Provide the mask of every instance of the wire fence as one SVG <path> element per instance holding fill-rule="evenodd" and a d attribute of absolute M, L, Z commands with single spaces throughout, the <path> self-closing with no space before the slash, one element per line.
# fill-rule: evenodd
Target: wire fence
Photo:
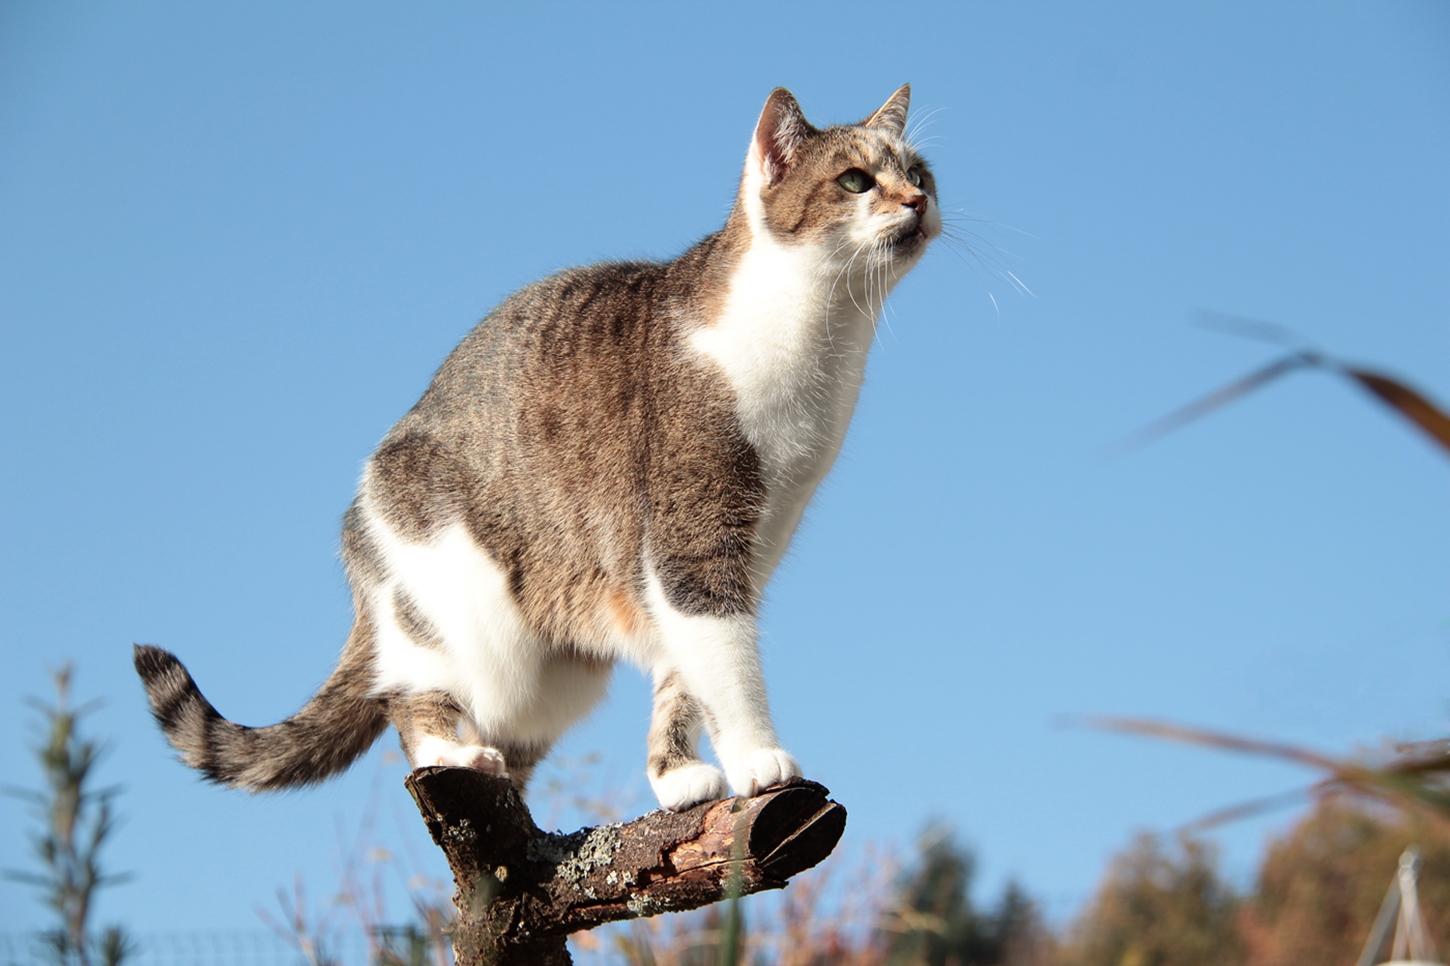
<path fill-rule="evenodd" d="M 309 966 L 311 959 L 272 931 L 261 929 L 247 930 L 185 930 L 128 934 L 134 945 L 134 952 L 125 958 L 123 966 Z M 356 933 L 331 939 L 322 954 L 323 962 L 340 966 L 375 966 L 379 962 L 408 964 L 417 954 L 410 956 L 405 937 L 378 936 L 370 937 Z M 41 933 L 0 933 L 0 966 L 50 966 L 55 962 Z M 384 958 L 377 955 L 380 948 L 387 948 L 392 955 Z"/>

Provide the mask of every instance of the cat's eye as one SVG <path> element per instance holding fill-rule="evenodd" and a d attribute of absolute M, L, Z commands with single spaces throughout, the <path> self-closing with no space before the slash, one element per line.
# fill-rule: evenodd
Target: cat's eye
<path fill-rule="evenodd" d="M 913 186 L 920 187 L 922 183 L 922 174 L 920 168 L 914 166 L 907 171 L 907 178 Z"/>
<path fill-rule="evenodd" d="M 839 184 L 848 191 L 854 193 L 862 193 L 874 186 L 875 180 L 871 175 L 862 170 L 854 168 L 845 172 L 836 179 Z"/>

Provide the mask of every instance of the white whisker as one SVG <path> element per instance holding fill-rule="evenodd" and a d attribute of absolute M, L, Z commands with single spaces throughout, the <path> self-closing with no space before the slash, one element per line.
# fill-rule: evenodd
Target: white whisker
<path fill-rule="evenodd" d="M 1019 289 L 1026 294 L 1035 298 L 1035 293 L 1012 272 L 1010 270 L 1005 273 Z"/>
<path fill-rule="evenodd" d="M 914 150 L 918 150 L 927 142 L 919 140 L 920 134 L 937 114 L 943 112 L 947 108 L 936 108 L 914 115 L 903 137 L 906 144 Z"/>

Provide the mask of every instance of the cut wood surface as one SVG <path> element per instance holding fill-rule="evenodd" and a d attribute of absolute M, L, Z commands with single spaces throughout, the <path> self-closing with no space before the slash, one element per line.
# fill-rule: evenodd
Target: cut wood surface
<path fill-rule="evenodd" d="M 570 963 L 564 936 L 613 921 L 701 907 L 730 897 L 783 887 L 791 876 L 820 863 L 834 848 L 845 828 L 846 812 L 820 784 L 799 779 L 755 796 L 705 803 L 678 814 L 657 810 L 630 822 L 599 826 L 565 834 L 540 831 L 510 781 L 469 769 L 433 767 L 416 770 L 405 780 L 434 840 L 445 853 L 455 878 L 458 915 L 453 934 L 457 966 L 553 965 Z"/>

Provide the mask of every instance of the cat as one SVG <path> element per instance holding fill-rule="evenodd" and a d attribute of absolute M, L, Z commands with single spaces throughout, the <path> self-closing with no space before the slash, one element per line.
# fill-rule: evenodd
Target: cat
<path fill-rule="evenodd" d="M 262 791 L 311 784 L 347 768 L 393 723 L 411 766 L 460 765 L 510 777 L 520 790 L 553 743 L 600 700 L 619 659 L 652 671 L 654 688 L 646 773 L 661 806 L 676 811 L 735 792 L 747 796 L 801 774 L 774 731 L 759 659 L 756 620 L 763 589 L 786 550 L 808 502 L 838 454 L 856 403 L 882 302 L 942 229 L 933 174 L 905 136 L 909 84 L 859 124 L 816 129 L 784 87 L 771 92 L 754 131 L 735 204 L 724 227 L 670 262 L 617 262 L 563 271 L 516 292 L 488 315 L 447 358 L 419 402 L 391 429 L 365 467 L 357 497 L 343 518 L 342 553 L 357 617 L 336 669 L 300 711 L 277 725 L 249 729 L 221 718 L 173 654 L 138 644 L 134 656 L 153 714 L 183 761 L 218 783 Z M 707 730 L 723 771 L 699 758 L 701 729 Z"/>

